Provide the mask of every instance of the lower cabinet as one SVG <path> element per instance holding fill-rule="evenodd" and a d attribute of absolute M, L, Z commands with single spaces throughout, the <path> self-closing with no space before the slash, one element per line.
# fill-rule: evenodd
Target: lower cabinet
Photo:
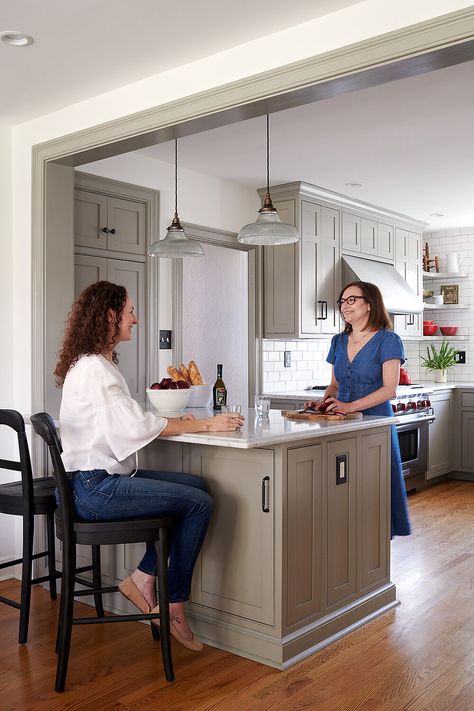
<path fill-rule="evenodd" d="M 192 602 L 243 618 L 268 625 L 274 625 L 274 480 L 273 452 L 268 450 L 237 450 L 214 447 L 198 446 L 192 448 L 191 463 L 191 473 L 204 476 L 214 500 L 214 508 L 209 529 L 194 572 L 191 598 Z"/>
<path fill-rule="evenodd" d="M 461 467 L 474 472 L 474 449 L 473 445 L 474 439 L 474 410 L 461 410 Z"/>
<path fill-rule="evenodd" d="M 429 435 L 429 464 L 426 476 L 427 480 L 435 478 L 451 471 L 453 467 L 452 456 L 452 423 L 453 395 L 451 390 L 432 393 L 431 398 L 431 402 L 434 412 L 436 420 L 430 424 Z"/>

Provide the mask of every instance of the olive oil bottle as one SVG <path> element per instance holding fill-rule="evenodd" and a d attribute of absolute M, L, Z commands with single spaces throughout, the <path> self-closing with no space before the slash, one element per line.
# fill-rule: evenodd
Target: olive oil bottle
<path fill-rule="evenodd" d="M 222 377 L 223 373 L 223 364 L 217 364 L 217 378 L 213 388 L 213 406 L 214 410 L 219 411 L 226 405 L 227 401 L 227 392 L 226 387 L 224 381 Z"/>

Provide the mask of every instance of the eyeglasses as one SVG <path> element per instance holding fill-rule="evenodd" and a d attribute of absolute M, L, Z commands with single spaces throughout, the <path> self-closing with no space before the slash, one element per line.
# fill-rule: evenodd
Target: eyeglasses
<path fill-rule="evenodd" d="M 366 297 L 364 296 L 355 296 L 351 295 L 350 297 L 344 298 L 339 299 L 337 302 L 338 307 L 341 308 L 344 303 L 346 303 L 349 305 L 354 305 L 357 299 L 363 299 L 367 301 Z"/>

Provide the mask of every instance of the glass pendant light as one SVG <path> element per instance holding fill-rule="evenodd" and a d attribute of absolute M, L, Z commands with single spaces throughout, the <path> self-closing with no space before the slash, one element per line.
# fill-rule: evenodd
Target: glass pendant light
<path fill-rule="evenodd" d="M 187 238 L 181 225 L 179 220 L 177 204 L 178 184 L 178 166 L 177 139 L 175 139 L 175 207 L 174 216 L 171 224 L 168 228 L 167 233 L 164 239 L 153 242 L 150 246 L 148 253 L 150 257 L 173 258 L 196 257 L 204 256 L 204 252 L 200 243 Z"/>
<path fill-rule="evenodd" d="M 242 243 L 252 245 L 275 246 L 297 242 L 300 238 L 296 228 L 289 224 L 281 221 L 277 211 L 272 203 L 269 186 L 269 116 L 267 113 L 266 118 L 267 152 L 267 181 L 266 194 L 262 206 L 259 211 L 259 216 L 255 222 L 245 225 L 240 231 L 237 237 L 238 241 Z"/>

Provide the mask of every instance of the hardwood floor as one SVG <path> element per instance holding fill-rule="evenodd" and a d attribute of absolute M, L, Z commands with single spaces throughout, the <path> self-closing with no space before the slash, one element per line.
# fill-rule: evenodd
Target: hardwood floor
<path fill-rule="evenodd" d="M 52 603 L 46 590 L 34 589 L 29 645 L 17 646 L 18 612 L 0 604 L 0 708 L 4 711 L 37 709 L 43 711 L 59 709 L 129 710 L 158 708 L 168 711 L 265 711 L 272 709 L 332 711 L 472 711 L 474 707 L 474 484 L 450 481 L 409 497 L 414 534 L 392 542 L 393 576 L 402 605 L 283 673 L 207 646 L 201 654 L 190 652 L 173 642 L 176 681 L 168 685 L 163 676 L 159 646 L 152 641 L 148 628 L 138 623 L 75 627 L 66 692 L 57 695 L 53 690 L 56 660 L 54 650 L 57 603 Z M 18 581 L 0 582 L 0 592 L 18 591 Z"/>

